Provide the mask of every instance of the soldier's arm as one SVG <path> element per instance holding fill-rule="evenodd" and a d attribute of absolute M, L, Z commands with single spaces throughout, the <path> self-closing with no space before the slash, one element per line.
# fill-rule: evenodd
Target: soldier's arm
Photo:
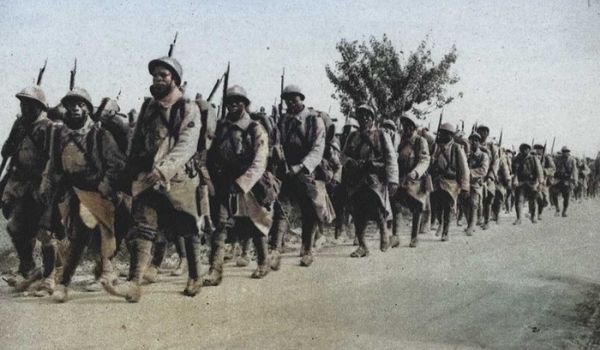
<path fill-rule="evenodd" d="M 389 183 L 398 184 L 399 182 L 398 156 L 390 136 L 387 133 L 383 132 L 382 133 L 384 144 L 384 150 L 386 170 L 387 182 Z"/>
<path fill-rule="evenodd" d="M 323 156 L 325 148 L 326 143 L 325 134 L 325 128 L 323 120 L 319 117 L 316 117 L 316 125 L 315 140 L 310 151 L 304 158 L 300 163 L 307 169 L 308 173 L 313 173 L 317 166 L 321 163 Z"/>
<path fill-rule="evenodd" d="M 546 167 L 544 168 L 544 172 L 545 176 L 550 177 L 554 176 L 556 169 L 556 168 L 555 164 L 551 157 L 547 156 L 545 158 Z"/>
<path fill-rule="evenodd" d="M 104 171 L 104 175 L 98 187 L 99 191 L 105 196 L 109 198 L 115 193 L 119 179 L 125 167 L 125 156 L 121 151 L 117 143 L 110 132 L 104 131 L 101 138 L 103 163 L 105 167 Z"/>
<path fill-rule="evenodd" d="M 457 163 L 457 167 L 459 178 L 457 178 L 458 183 L 461 190 L 466 191 L 470 191 L 470 176 L 468 164 L 465 152 L 464 152 L 463 148 L 457 145 L 457 155 L 456 159 Z"/>
<path fill-rule="evenodd" d="M 472 178 L 483 178 L 488 172 L 490 164 L 490 160 L 489 156 L 485 153 L 482 153 L 483 157 L 482 163 L 480 167 L 470 169 L 470 174 Z"/>
<path fill-rule="evenodd" d="M 429 151 L 429 146 L 425 138 L 420 137 L 416 140 L 419 144 L 419 154 L 417 154 L 417 162 L 415 168 L 412 170 L 417 172 L 417 178 L 420 178 L 428 169 L 431 161 L 431 157 Z"/>
<path fill-rule="evenodd" d="M 14 121 L 11 130 L 7 139 L 4 143 L 0 152 L 2 157 L 5 158 L 11 157 L 16 151 L 16 149 L 21 141 L 24 135 L 24 130 L 22 125 L 21 118 L 19 118 Z"/>
<path fill-rule="evenodd" d="M 533 158 L 535 162 L 534 161 L 536 172 L 536 177 L 538 184 L 542 184 L 543 182 L 544 177 L 543 172 L 543 167 L 542 167 L 540 159 L 537 158 L 539 157 L 534 156 Z"/>
<path fill-rule="evenodd" d="M 569 160 L 571 164 L 571 178 L 574 183 L 577 183 L 578 181 L 579 176 L 576 162 L 574 158 L 570 158 Z"/>
<path fill-rule="evenodd" d="M 155 167 L 159 172 L 165 181 L 170 181 L 176 174 L 193 157 L 197 150 L 197 146 L 200 135 L 201 123 L 201 118 L 200 111 L 196 103 L 191 102 L 186 104 L 185 116 L 182 122 L 178 141 L 171 151 L 162 158 Z"/>
<path fill-rule="evenodd" d="M 266 130 L 258 123 L 254 129 L 255 134 L 254 137 L 255 142 L 254 146 L 255 156 L 253 161 L 248 169 L 237 179 L 235 181 L 245 194 L 250 191 L 258 181 L 266 170 L 269 149 L 268 142 L 268 136 Z"/>

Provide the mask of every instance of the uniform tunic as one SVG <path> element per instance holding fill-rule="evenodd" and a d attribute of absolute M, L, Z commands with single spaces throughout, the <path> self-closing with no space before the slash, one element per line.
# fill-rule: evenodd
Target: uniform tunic
<path fill-rule="evenodd" d="M 407 138 L 402 138 L 398 146 L 398 154 L 399 182 L 400 188 L 405 190 L 410 196 L 422 204 L 423 208 L 426 204 L 428 195 L 427 189 L 423 182 L 428 180 L 424 178 L 429 167 L 431 158 L 429 152 L 429 146 L 426 139 L 414 132 L 413 135 Z M 408 176 L 413 171 L 417 172 L 417 176 L 414 180 Z"/>
<path fill-rule="evenodd" d="M 470 190 L 469 170 L 466 156 L 462 147 L 452 140 L 443 145 L 437 144 L 432 161 L 431 170 L 433 181 L 434 190 L 442 190 L 449 194 L 455 205 L 459 194 L 461 190 L 468 191 Z"/>

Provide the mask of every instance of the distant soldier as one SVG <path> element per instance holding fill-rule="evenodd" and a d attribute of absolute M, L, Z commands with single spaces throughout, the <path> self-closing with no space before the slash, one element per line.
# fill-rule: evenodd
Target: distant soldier
<path fill-rule="evenodd" d="M 246 110 L 250 103 L 245 90 L 241 86 L 234 85 L 227 90 L 225 102 L 228 112 L 226 118 L 220 121 L 217 128 L 216 137 L 209 151 L 207 163 L 215 186 L 214 214 L 216 229 L 211 240 L 210 271 L 204 281 L 205 285 L 215 286 L 221 283 L 223 271 L 225 238 L 228 230 L 234 230 L 245 241 L 245 235 L 253 239 L 257 256 L 257 268 L 252 275 L 253 278 L 261 278 L 267 275 L 270 270 L 269 259 L 267 255 L 267 239 L 273 220 L 273 211 L 272 204 L 278 193 L 273 191 L 274 176 L 266 171 L 269 151 L 269 137 L 266 130 L 259 122 L 252 119 Z"/>
<path fill-rule="evenodd" d="M 512 176 L 511 172 L 512 156 L 506 152 L 507 151 L 501 148 L 499 150 L 499 165 L 497 175 L 496 195 L 492 205 L 492 220 L 499 224 L 499 218 L 502 207 L 506 202 L 511 200 L 512 196 L 512 191 L 511 184 Z"/>
<path fill-rule="evenodd" d="M 441 241 L 447 241 L 450 221 L 450 214 L 456 206 L 459 194 L 465 198 L 469 196 L 470 187 L 469 170 L 466 155 L 462 147 L 453 141 L 453 136 L 455 129 L 453 125 L 449 123 L 445 123 L 440 126 L 436 142 L 436 148 L 432 158 L 430 169 L 430 173 L 432 177 L 434 190 L 431 194 L 431 200 L 432 212 L 438 219 L 442 228 L 441 237 Z"/>
<path fill-rule="evenodd" d="M 386 219 L 391 213 L 390 196 L 394 194 L 398 187 L 398 169 L 397 156 L 392 142 L 388 134 L 378 128 L 374 110 L 369 105 L 362 105 L 357 108 L 357 116 L 360 126 L 359 130 L 349 134 L 343 153 L 346 158 L 342 177 L 348 192 L 355 228 L 355 232 L 359 246 L 351 255 L 351 257 L 364 257 L 370 254 L 365 240 L 366 227 L 369 220 L 373 220 L 377 223 L 380 233 L 380 250 L 386 252 L 389 247 L 389 234 L 386 223 Z"/>
<path fill-rule="evenodd" d="M 318 177 L 316 171 L 323 160 L 323 156 L 326 144 L 326 132 L 323 120 L 309 111 L 304 104 L 305 97 L 300 88 L 294 85 L 290 85 L 283 89 L 281 97 L 287 104 L 286 114 L 282 116 L 279 126 L 281 133 L 282 146 L 289 171 L 284 180 L 282 190 L 291 200 L 300 206 L 302 225 L 302 231 L 301 266 L 310 266 L 313 261 L 313 244 L 318 223 L 330 223 L 334 218 L 335 214 L 326 190 L 325 179 Z"/>
<path fill-rule="evenodd" d="M 125 165 L 125 158 L 111 134 L 91 119 L 92 104 L 91 99 L 86 90 L 75 87 L 66 94 L 60 102 L 67 110 L 64 121 L 65 125 L 60 130 L 59 137 L 53 139 L 50 148 L 50 158 L 45 171 L 46 176 L 41 186 L 44 197 L 50 199 L 48 203 L 52 203 L 52 199 L 64 191 L 73 198 L 68 204 L 75 206 L 74 199 L 78 205 L 67 212 L 65 216 L 76 214 L 89 229 L 99 227 L 101 239 L 100 280 L 104 285 L 113 284 L 117 277 L 114 271 L 111 260 L 116 252 L 116 244 L 114 220 L 117 185 L 119 177 Z M 74 242 L 82 242 L 74 239 L 69 250 L 60 283 L 56 288 L 54 299 L 62 303 L 68 299 L 68 287 L 79 261 L 73 257 L 80 258 L 83 247 L 75 246 Z"/>
<path fill-rule="evenodd" d="M 571 192 L 578 181 L 578 173 L 577 164 L 575 158 L 571 156 L 570 149 L 566 146 L 562 147 L 560 156 L 555 160 L 556 170 L 554 178 L 554 182 L 550 189 L 552 200 L 556 207 L 556 211 L 555 216 L 560 216 L 561 214 L 560 204 L 558 201 L 558 196 L 561 195 L 563 199 L 562 217 L 567 217 L 567 212 L 570 200 Z"/>
<path fill-rule="evenodd" d="M 539 191 L 539 187 L 543 182 L 543 171 L 540 161 L 535 154 L 531 152 L 531 145 L 525 143 L 520 145 L 519 152 L 513 160 L 512 164 L 517 183 L 515 191 L 516 220 L 513 225 L 521 224 L 523 204 L 526 199 L 529 204 L 529 210 L 531 214 L 531 222 L 536 224 L 536 200 Z"/>
<path fill-rule="evenodd" d="M 498 173 L 500 162 L 499 155 L 500 157 L 498 146 L 492 141 L 488 141 L 488 138 L 490 131 L 488 127 L 483 125 L 478 126 L 476 131 L 481 137 L 481 143 L 487 150 L 488 155 L 490 159 L 490 164 L 488 172 L 484 179 L 485 184 L 484 187 L 484 192 L 482 212 L 483 216 L 483 222 L 482 229 L 485 230 L 489 227 L 489 223 L 491 216 L 491 211 L 494 200 L 497 196 L 503 196 L 502 192 L 497 191 L 498 184 Z"/>
<path fill-rule="evenodd" d="M 202 125 L 200 111 L 196 102 L 185 98 L 181 90 L 182 68 L 179 62 L 170 56 L 149 61 L 148 69 L 153 78 L 153 83 L 150 88 L 152 99 L 146 99 L 142 106 L 132 139 L 128 157 L 126 175 L 131 182 L 133 225 L 128 234 L 128 242 L 131 258 L 128 284 L 118 286 L 116 294 L 123 296 L 130 302 L 138 302 L 141 297 L 141 285 L 145 271 L 152 257 L 151 253 L 153 242 L 157 237 L 159 230 L 169 230 L 172 234 L 184 237 L 186 254 L 188 263 L 188 280 L 183 294 L 194 297 L 200 290 L 202 283 L 199 272 L 200 236 L 201 222 L 196 201 L 196 192 L 200 181 L 195 166 L 194 154 L 196 154 Z"/>
<path fill-rule="evenodd" d="M 431 191 L 431 180 L 427 173 L 430 162 L 429 147 L 426 139 L 420 136 L 417 131 L 417 126 L 414 119 L 407 116 L 403 116 L 399 119 L 402 126 L 402 132 L 401 139 L 397 148 L 398 152 L 397 162 L 399 170 L 399 188 L 392 196 L 393 219 L 391 245 L 393 247 L 398 247 L 400 243 L 399 236 L 400 226 L 402 214 L 400 209 L 403 207 L 407 208 L 411 211 L 412 217 L 411 236 L 410 247 L 416 247 L 418 243 L 418 235 L 420 228 L 421 215 L 426 206 L 429 192 Z"/>
<path fill-rule="evenodd" d="M 587 194 L 588 182 L 588 178 L 591 172 L 591 171 L 586 162 L 585 158 L 577 159 L 578 180 L 574 190 L 574 199 L 581 201 Z"/>
<path fill-rule="evenodd" d="M 464 230 L 468 237 L 474 233 L 474 225 L 478 209 L 482 199 L 483 191 L 484 177 L 488 174 L 489 166 L 489 155 L 481 150 L 481 136 L 475 132 L 469 136 L 470 144 L 470 152 L 468 156 L 468 162 L 470 173 L 470 194 L 467 200 L 463 200 L 465 214 L 467 221 L 467 228 Z"/>
<path fill-rule="evenodd" d="M 537 219 L 541 221 L 541 217 L 544 208 L 548 206 L 550 202 L 549 186 L 551 185 L 556 169 L 554 162 L 550 156 L 545 154 L 545 147 L 540 144 L 534 145 L 534 149 L 540 161 L 543 171 L 543 181 L 540 185 L 539 190 L 539 194 L 537 198 L 537 204 L 538 210 L 537 215 Z M 536 215 L 536 213 L 531 213 L 531 215 Z"/>
<path fill-rule="evenodd" d="M 42 178 L 42 174 L 48 159 L 50 141 L 55 131 L 53 124 L 47 117 L 48 106 L 44 92 L 39 86 L 30 86 L 15 95 L 20 101 L 20 107 L 22 116 L 15 120 L 8 139 L 2 147 L 2 156 L 5 160 L 11 158 L 4 181 L 6 182 L 2 195 L 2 208 L 4 216 L 8 220 L 7 230 L 17 253 L 19 261 L 18 272 L 14 279 L 9 280 L 9 284 L 16 287 L 17 291 L 24 291 L 36 280 L 43 277 L 39 292 L 50 295 L 54 290 L 55 266 L 57 251 L 57 241 L 51 227 L 41 228 L 40 223 L 43 214 L 48 208 L 39 191 Z M 41 275 L 36 269 L 33 254 L 36 238 L 42 243 L 42 253 L 43 271 Z"/>

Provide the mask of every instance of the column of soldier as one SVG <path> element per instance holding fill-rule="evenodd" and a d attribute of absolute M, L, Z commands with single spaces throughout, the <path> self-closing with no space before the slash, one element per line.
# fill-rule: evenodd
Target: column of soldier
<path fill-rule="evenodd" d="M 489 128 L 479 124 L 468 137 L 447 122 L 440 125 L 435 137 L 410 116 L 400 115 L 398 126 L 392 119 L 383 119 L 368 105 L 360 105 L 338 136 L 328 115 L 304 106 L 305 94 L 295 85 L 284 87 L 281 97 L 287 107 L 285 115 L 249 114 L 250 99 L 242 87 L 235 85 L 226 89 L 223 102 L 228 111 L 212 131 L 208 126 L 217 113 L 209 101 L 186 99 L 182 87 L 183 69 L 177 60 L 170 56 L 149 61 L 148 70 L 152 76 L 151 97 L 144 101 L 135 125 L 127 124 L 116 101 L 105 97 L 96 110 L 86 89 L 73 86 L 61 100 L 60 108 L 50 108 L 39 83 L 16 94 L 21 106 L 21 115 L 15 122 L 1 155 L 10 161 L 3 181 L 2 210 L 8 220 L 7 229 L 19 259 L 18 272 L 6 281 L 19 292 L 28 291 L 63 302 L 70 298 L 70 283 L 94 232 L 99 233 L 100 241 L 94 280 L 110 294 L 136 303 L 142 296 L 142 283 L 155 281 L 169 243 L 174 243 L 181 261 L 172 274 L 181 275 L 187 269 L 188 279 L 183 295 L 195 296 L 203 286 L 218 286 L 223 278 L 226 240 L 239 242 L 242 252 L 236 264 L 248 266 L 248 241 L 254 242 L 257 266 L 251 277 L 262 278 L 272 270 L 279 270 L 284 234 L 288 231 L 291 203 L 300 209 L 301 235 L 300 266 L 312 265 L 315 237 L 325 224 L 335 221 L 335 238 L 342 236 L 351 213 L 354 222 L 356 248 L 351 257 L 366 257 L 369 253 L 365 235 L 369 220 L 378 224 L 381 252 L 398 246 L 404 210 L 412 215 L 409 247 L 417 247 L 419 233 L 429 232 L 432 223 L 438 223 L 437 235 L 448 242 L 451 214 L 457 212 L 458 223 L 466 217 L 466 235 L 472 235 L 477 225 L 486 230 L 492 220 L 498 223 L 501 210 L 516 207 L 516 224 L 521 224 L 523 203 L 528 202 L 531 222 L 541 221 L 542 209 L 552 202 L 558 215 L 566 216 L 571 196 L 580 174 L 589 175 L 584 162 L 578 165 L 566 146 L 557 158 L 545 153 L 545 146 L 522 144 L 517 155 L 489 140 Z M 112 261 L 123 240 L 131 258 L 126 282 L 120 282 Z M 203 236 L 209 236 L 209 272 L 202 277 L 200 255 Z M 36 268 L 34 250 L 37 240 L 41 244 L 42 268 Z"/>

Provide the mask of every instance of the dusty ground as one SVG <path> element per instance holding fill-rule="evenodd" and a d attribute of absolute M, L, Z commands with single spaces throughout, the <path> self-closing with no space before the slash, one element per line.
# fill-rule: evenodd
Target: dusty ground
<path fill-rule="evenodd" d="M 600 201 L 576 205 L 570 217 L 565 219 L 546 216 L 543 222 L 535 226 L 527 222 L 516 228 L 511 225 L 512 218 L 503 218 L 502 224 L 468 238 L 455 227 L 451 233 L 451 242 L 441 243 L 431 234 L 421 236 L 421 243 L 417 249 L 407 248 L 408 238 L 403 236 L 403 247 L 382 254 L 374 237 L 370 242 L 372 256 L 358 260 L 347 257 L 353 249 L 351 243 L 321 248 L 313 267 L 299 268 L 296 253 L 286 254 L 281 271 L 272 273 L 260 282 L 249 278 L 254 266 L 240 269 L 228 264 L 223 286 L 206 288 L 194 299 L 180 295 L 186 280 L 182 277 L 162 277 L 162 282 L 145 287 L 145 294 L 140 304 L 129 304 L 102 293 L 87 293 L 77 290 L 68 304 L 58 305 L 48 300 L 13 295 L 5 285 L 0 286 L 0 349 L 74 348 L 115 348 L 122 349 L 183 348 L 296 349 L 300 348 L 343 349 L 452 349 L 475 348 L 513 349 L 580 349 L 600 347 L 600 274 L 598 252 L 600 245 L 599 224 L 591 219 L 600 217 Z"/>

